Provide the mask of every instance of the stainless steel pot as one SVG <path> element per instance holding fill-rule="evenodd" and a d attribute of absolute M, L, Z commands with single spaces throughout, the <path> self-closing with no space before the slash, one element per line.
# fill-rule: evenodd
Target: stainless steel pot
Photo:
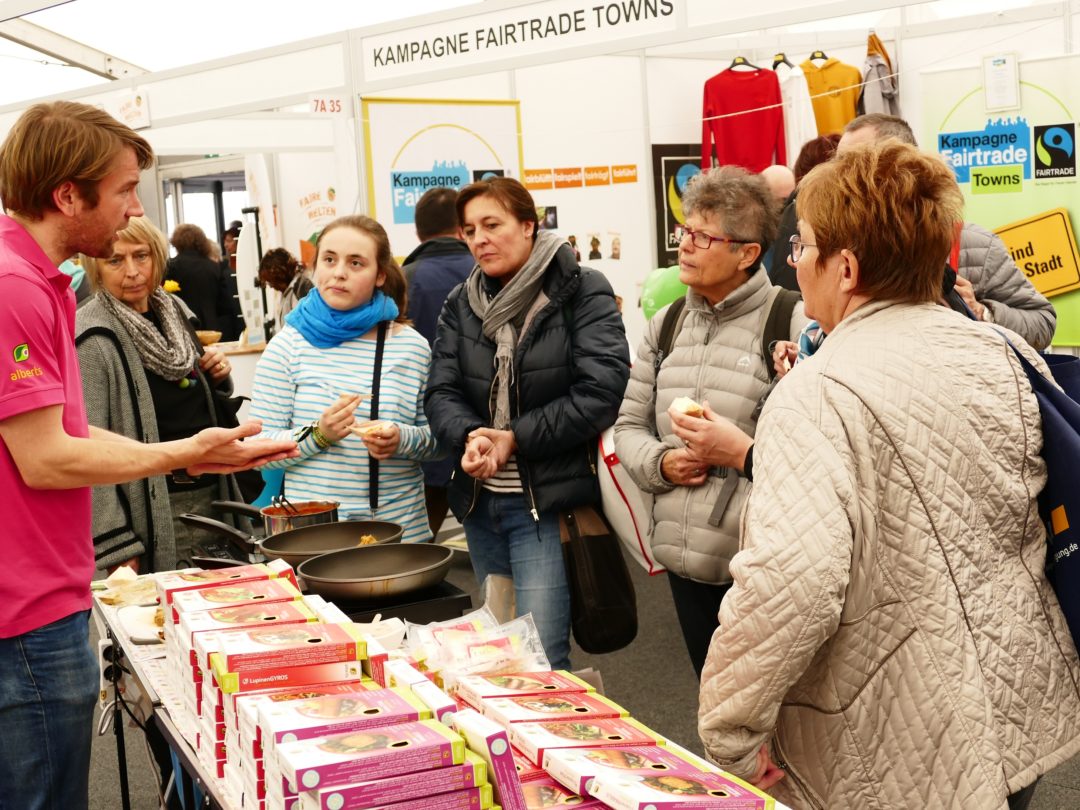
<path fill-rule="evenodd" d="M 263 521 L 264 533 L 267 537 L 296 528 L 337 522 L 339 518 L 338 512 L 339 502 L 329 500 L 291 501 L 294 511 L 285 506 L 276 505 L 259 508 L 247 504 L 231 501 L 215 501 L 214 506 L 223 510 L 242 513 Z"/>
<path fill-rule="evenodd" d="M 451 549 L 428 543 L 409 543 L 411 544 L 376 545 L 337 551 L 310 558 L 298 567 L 297 572 L 310 590 L 325 597 L 346 600 L 376 600 L 408 593 L 437 585 L 445 578 L 454 553 Z"/>
<path fill-rule="evenodd" d="M 403 526 L 386 521 L 341 521 L 326 524 L 306 526 L 278 533 L 266 538 L 254 537 L 218 520 L 197 515 L 185 514 L 179 517 L 184 522 L 222 535 L 247 552 L 260 552 L 266 557 L 282 559 L 295 567 L 311 557 L 325 553 L 360 547 L 361 538 L 366 535 L 374 535 L 377 544 L 399 543 L 403 533 Z"/>

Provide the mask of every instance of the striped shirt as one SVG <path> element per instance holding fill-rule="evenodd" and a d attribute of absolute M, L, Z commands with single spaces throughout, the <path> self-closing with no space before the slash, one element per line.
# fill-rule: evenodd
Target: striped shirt
<path fill-rule="evenodd" d="M 263 438 L 290 438 L 297 430 L 318 420 L 339 393 L 371 393 L 376 345 L 376 339 L 352 339 L 328 350 L 314 347 L 293 327 L 287 324 L 268 344 L 256 368 L 250 414 L 263 422 Z M 395 422 L 401 434 L 396 455 L 379 463 L 379 506 L 375 518 L 396 522 L 404 527 L 403 542 L 418 542 L 430 539 L 420 462 L 438 458 L 439 452 L 422 406 L 431 353 L 426 339 L 409 326 L 396 333 L 391 329 L 384 348 L 380 390 L 379 420 Z M 299 443 L 300 457 L 268 464 L 268 468 L 285 467 L 285 495 L 292 500 L 330 499 L 340 501 L 339 513 L 342 519 L 371 519 L 367 450 L 360 437 L 352 434 L 322 451 L 310 435 Z M 367 397 L 356 411 L 359 422 L 371 414 Z"/>

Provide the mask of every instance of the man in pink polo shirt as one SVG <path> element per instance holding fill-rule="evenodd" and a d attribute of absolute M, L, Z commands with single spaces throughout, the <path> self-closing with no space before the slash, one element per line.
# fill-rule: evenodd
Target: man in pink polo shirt
<path fill-rule="evenodd" d="M 89 586 L 95 568 L 92 543 L 90 487 L 185 469 L 191 474 L 237 471 L 296 454 L 294 443 L 242 439 L 260 432 L 254 421 L 236 429 L 208 429 L 186 440 L 146 445 L 87 425 L 73 336 L 75 302 L 67 278 L 56 266 L 75 253 L 108 257 L 117 233 L 143 211 L 136 192 L 140 171 L 152 166 L 153 154 L 145 139 L 96 108 L 67 101 L 33 106 L 14 125 L 0 149 L 0 199 L 8 216 L 0 216 L 0 489 L 5 499 L 0 555 L 5 567 L 0 579 L 0 806 L 22 809 L 86 807 L 93 710 L 98 680 L 97 661 L 88 644 Z"/>

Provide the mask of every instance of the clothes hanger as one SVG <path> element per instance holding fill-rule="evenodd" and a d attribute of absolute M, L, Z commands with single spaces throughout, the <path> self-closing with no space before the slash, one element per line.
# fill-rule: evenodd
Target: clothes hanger
<path fill-rule="evenodd" d="M 756 70 L 760 68 L 748 61 L 745 57 L 738 55 L 732 61 L 728 69 L 733 69 L 737 67 L 744 67 L 754 69 Z"/>
<path fill-rule="evenodd" d="M 784 64 L 790 67 L 794 67 L 784 52 L 779 52 L 774 55 L 772 65 L 772 69 L 776 69 L 779 65 Z"/>
<path fill-rule="evenodd" d="M 810 60 L 827 60 L 828 58 L 824 51 L 817 49 L 819 50 L 814 50 L 808 58 Z"/>

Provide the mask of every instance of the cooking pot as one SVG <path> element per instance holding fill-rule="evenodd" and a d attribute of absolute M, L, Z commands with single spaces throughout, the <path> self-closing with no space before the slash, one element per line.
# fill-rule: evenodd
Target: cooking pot
<path fill-rule="evenodd" d="M 297 570 L 309 590 L 328 598 L 346 600 L 376 600 L 408 593 L 437 585 L 445 578 L 454 553 L 451 549 L 428 543 L 365 546 L 332 552 L 313 557 L 302 563 Z"/>
<path fill-rule="evenodd" d="M 275 505 L 259 508 L 245 503 L 232 501 L 214 501 L 214 507 L 226 511 L 244 514 L 254 519 L 262 519 L 265 537 L 292 529 L 313 525 L 325 524 L 338 521 L 338 510 L 339 502 L 327 500 L 291 501 L 292 509 L 285 505 Z"/>
<path fill-rule="evenodd" d="M 313 556 L 346 549 L 360 547 L 361 538 L 367 535 L 374 536 L 376 544 L 399 543 L 403 533 L 403 527 L 396 523 L 374 520 L 340 521 L 326 524 L 306 526 L 281 532 L 262 539 L 254 537 L 218 520 L 191 514 L 184 514 L 179 517 L 186 524 L 196 526 L 223 535 L 246 552 L 261 552 L 265 557 L 282 559 L 295 567 Z"/>

